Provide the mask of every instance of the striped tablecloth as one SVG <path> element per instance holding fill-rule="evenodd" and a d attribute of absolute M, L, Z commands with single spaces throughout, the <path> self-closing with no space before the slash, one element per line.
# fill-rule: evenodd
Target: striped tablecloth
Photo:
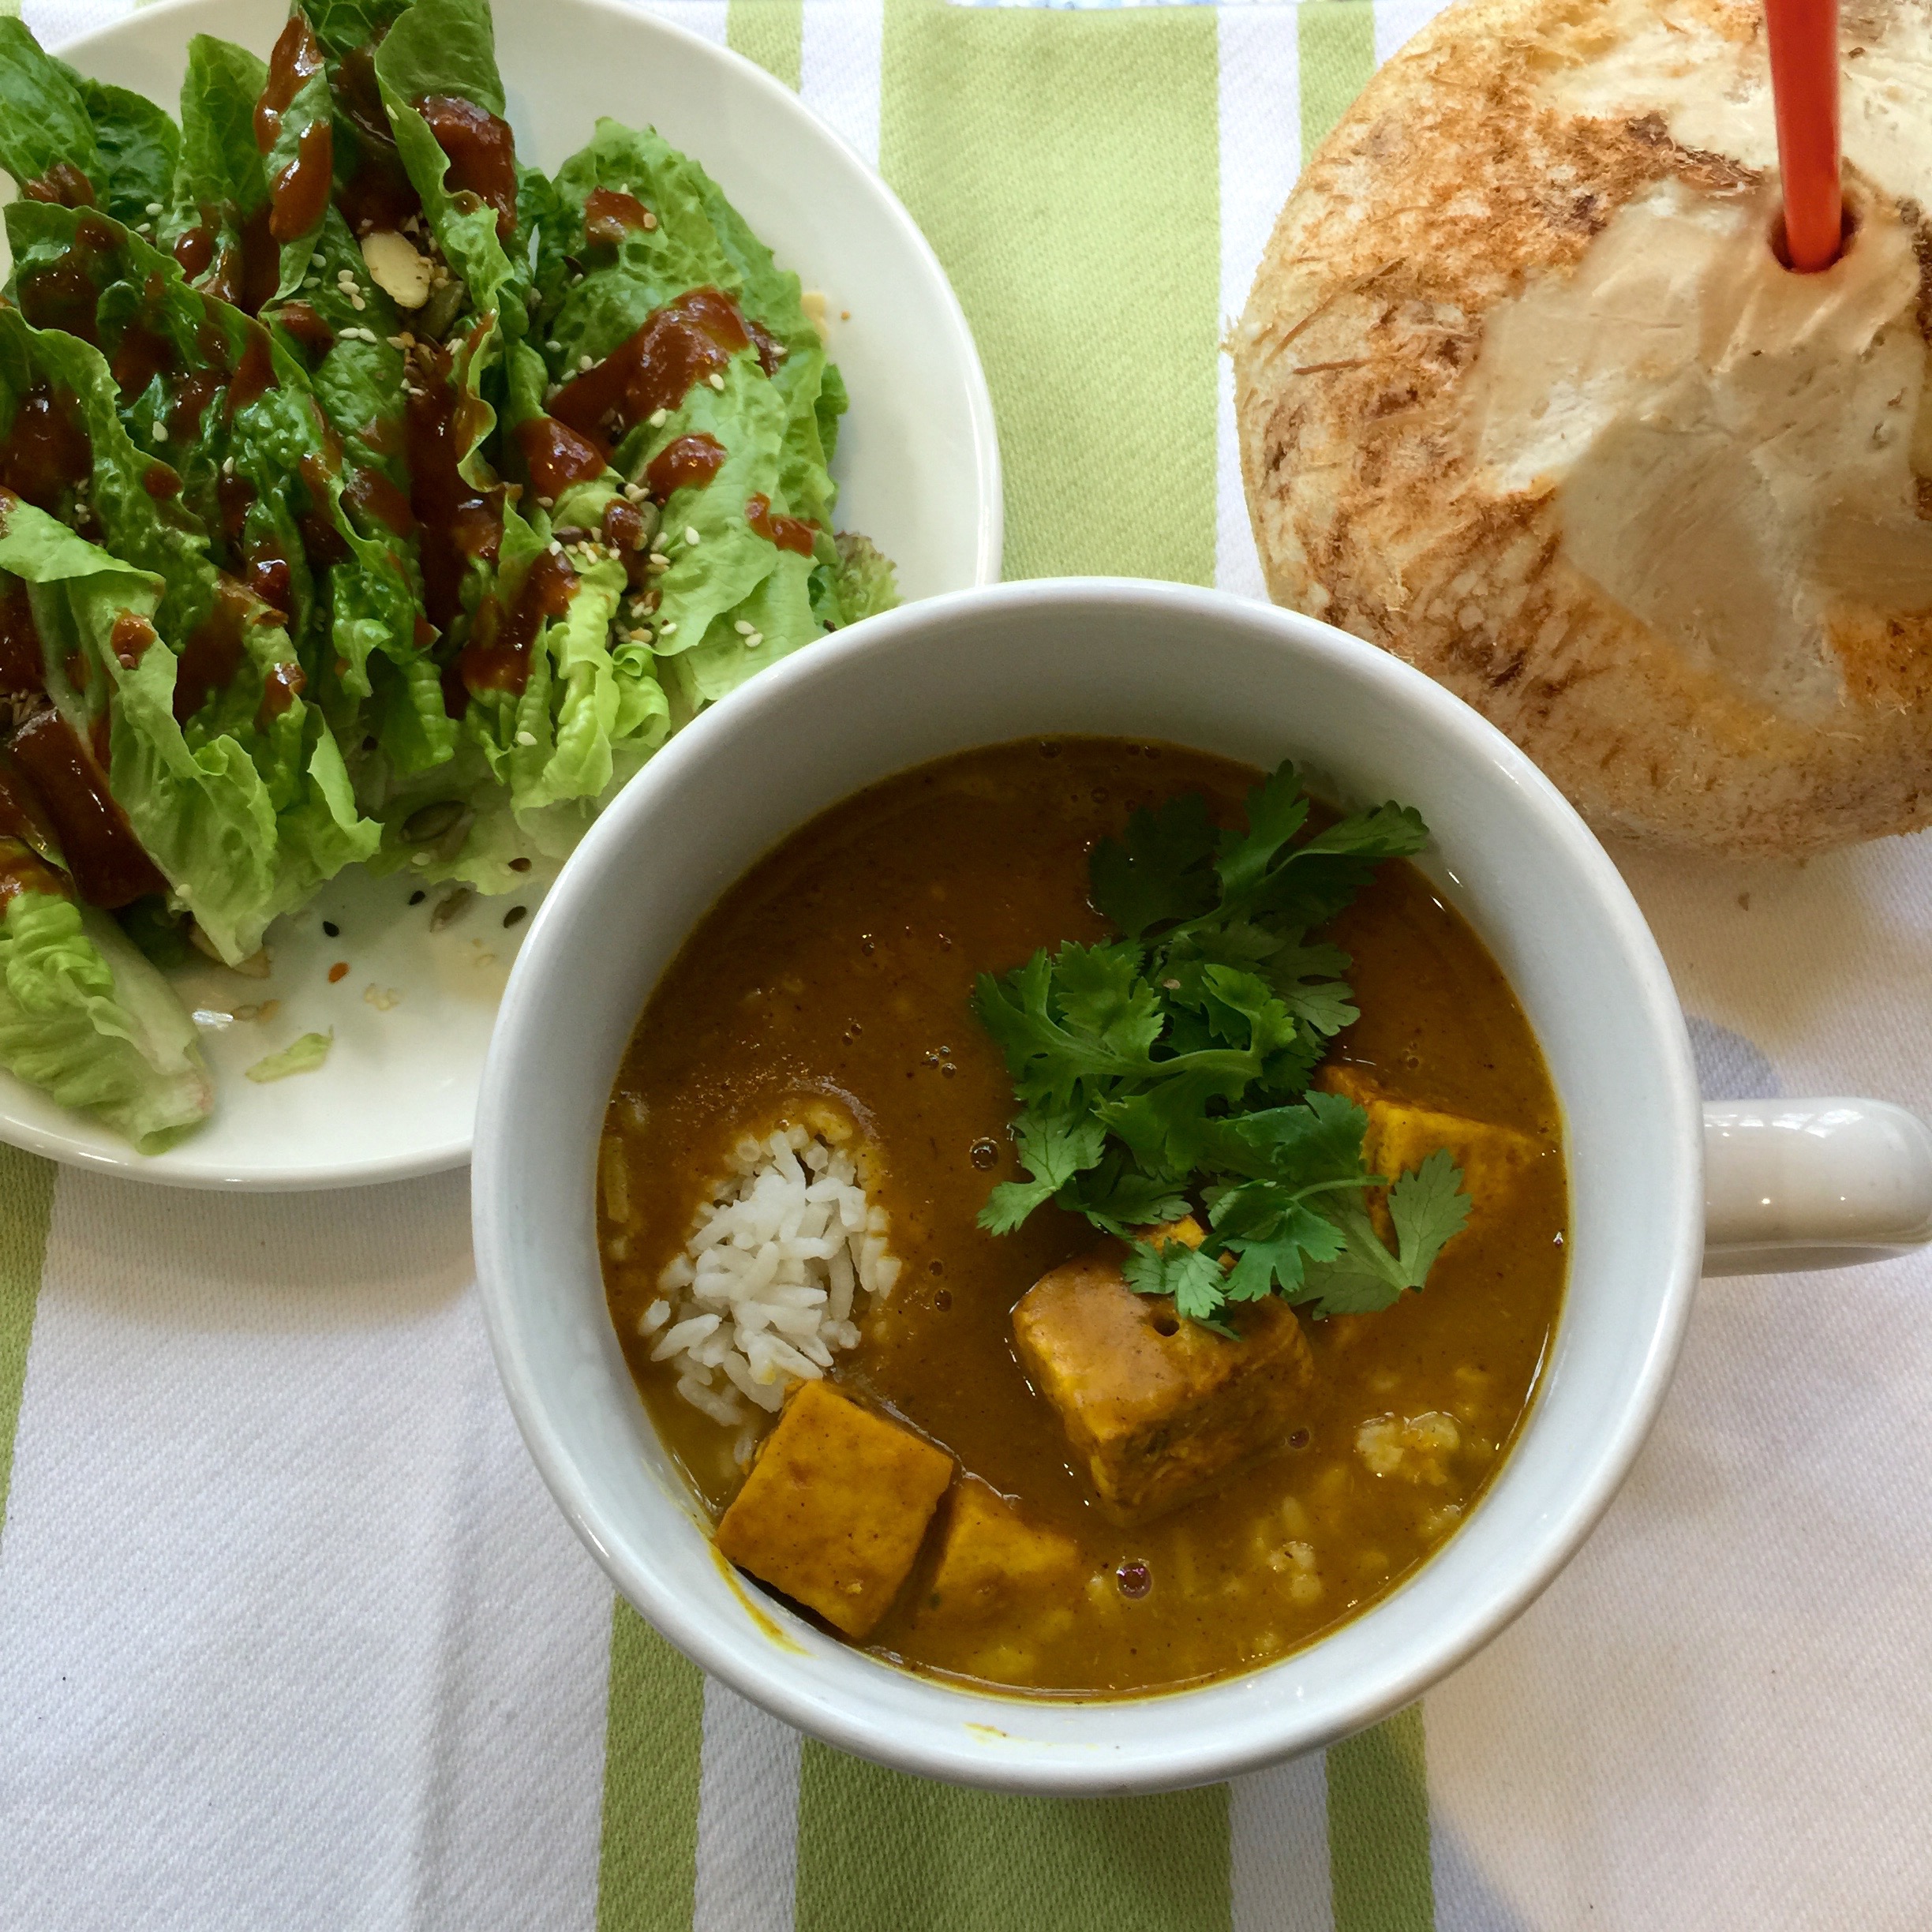
<path fill-rule="evenodd" d="M 1706 1287 L 1666 1414 L 1627 1490 L 1582 1556 L 1517 1626 L 1423 1704 L 1323 1757 L 1184 1795 L 1094 1803 L 1011 1800 L 916 1782 L 807 1743 L 698 1675 L 618 1603 L 525 1460 L 496 1383 L 471 1281 L 463 1176 L 333 1196 L 230 1201 L 114 1183 L 0 1155 L 0 1926 L 13 1928 L 580 1927 L 807 1932 L 1409 1932 L 1411 1928 L 1922 1928 L 1932 1923 L 1931 1264 Z M 882 170 L 939 250 L 979 336 L 1002 429 L 1013 575 L 1106 571 L 1260 589 L 1234 462 L 1228 374 L 1216 347 L 1301 159 L 1429 0 L 1080 10 L 954 7 L 935 0 L 675 0 L 665 11 L 770 67 Z M 1626 861 L 1677 975 L 1713 1094 L 1863 1090 L 1932 1110 L 1932 849 L 1922 837 L 1785 871 Z M 112 0 L 28 0 L 27 17 L 53 43 L 114 15 Z"/>

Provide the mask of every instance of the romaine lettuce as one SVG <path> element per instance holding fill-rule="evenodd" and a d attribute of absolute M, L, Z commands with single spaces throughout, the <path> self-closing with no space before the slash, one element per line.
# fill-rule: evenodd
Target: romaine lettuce
<path fill-rule="evenodd" d="M 66 1106 L 94 1112 L 145 1153 L 158 1153 L 200 1123 L 211 1112 L 214 1095 L 192 1020 L 165 979 L 124 937 L 111 919 L 55 892 L 18 889 L 8 893 L 0 923 L 0 1065 Z"/>

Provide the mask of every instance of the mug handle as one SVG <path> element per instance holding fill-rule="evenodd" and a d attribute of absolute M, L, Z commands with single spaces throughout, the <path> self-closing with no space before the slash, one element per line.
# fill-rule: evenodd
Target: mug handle
<path fill-rule="evenodd" d="M 1902 1107 L 1870 1099 L 1814 1098 L 1711 1103 L 1704 1106 L 1706 1275 L 1807 1271 L 1857 1264 L 1904 1254 L 1932 1241 L 1932 1129 Z"/>

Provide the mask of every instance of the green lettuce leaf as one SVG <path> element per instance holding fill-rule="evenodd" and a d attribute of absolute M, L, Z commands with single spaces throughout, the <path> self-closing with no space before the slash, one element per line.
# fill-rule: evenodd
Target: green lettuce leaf
<path fill-rule="evenodd" d="M 900 601 L 894 565 L 868 537 L 856 533 L 841 532 L 836 538 L 840 560 L 834 586 L 837 616 L 834 622 L 848 625 L 896 607 Z"/>
<path fill-rule="evenodd" d="M 196 280 L 198 287 L 242 290 L 245 237 L 252 218 L 262 219 L 269 187 L 254 136 L 254 110 L 268 77 L 264 62 L 238 46 L 204 34 L 191 37 L 180 99 L 182 146 L 174 190 L 157 232 L 161 245 L 171 251 L 191 231 L 204 231 L 212 250 L 211 264 Z"/>
<path fill-rule="evenodd" d="M 160 219 L 171 200 L 181 149 L 180 133 L 165 110 L 141 95 L 111 84 L 83 78 L 77 84 L 93 125 L 99 161 L 103 204 L 108 212 L 132 226 Z"/>
<path fill-rule="evenodd" d="M 133 449 L 118 417 L 114 382 L 98 350 L 69 336 L 32 330 L 17 311 L 0 309 L 0 421 L 9 421 L 28 385 L 51 382 L 73 397 L 92 446 L 95 472 L 86 502 L 89 522 L 113 553 L 82 570 L 77 555 L 92 549 L 28 504 L 14 506 L 0 539 L 0 565 L 37 586 L 135 571 L 149 574 L 141 587 L 117 582 L 86 593 L 93 601 L 66 620 L 98 673 L 84 687 L 91 729 L 96 706 L 107 706 L 112 749 L 110 783 L 144 845 L 224 959 L 238 960 L 254 953 L 271 919 L 303 901 L 319 883 L 376 849 L 380 829 L 359 815 L 341 751 L 318 709 L 293 694 L 282 709 L 264 703 L 271 683 L 298 662 L 278 614 L 220 574 L 207 558 L 205 539 L 171 518 L 143 481 L 152 461 Z M 223 608 L 240 627 L 241 654 L 233 676 L 179 725 L 173 712 L 180 653 L 200 624 L 220 620 Z M 112 647 L 113 623 L 125 608 L 154 625 L 169 649 L 147 649 L 127 665 Z M 43 624 L 62 620 L 53 604 L 36 595 L 36 611 Z"/>
<path fill-rule="evenodd" d="M 333 1029 L 325 1032 L 312 1032 L 301 1035 L 286 1048 L 264 1057 L 245 1069 L 246 1079 L 258 1084 L 266 1084 L 318 1069 L 327 1059 L 333 1043 Z"/>
<path fill-rule="evenodd" d="M 64 163 L 84 175 L 99 194 L 103 170 L 92 120 L 73 70 L 43 51 L 29 29 L 17 17 L 0 16 L 0 166 L 21 188 L 44 177 L 56 163 Z"/>
<path fill-rule="evenodd" d="M 0 923 L 0 1065 L 69 1106 L 92 1112 L 148 1154 L 159 1152 L 199 1124 L 212 1109 L 212 1090 L 192 1020 L 165 979 L 106 916 L 56 894 L 27 889 L 10 894 Z"/>

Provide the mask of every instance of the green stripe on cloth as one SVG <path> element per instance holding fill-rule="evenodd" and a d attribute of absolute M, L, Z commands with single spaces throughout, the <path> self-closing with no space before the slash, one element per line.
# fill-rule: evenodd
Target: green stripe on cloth
<path fill-rule="evenodd" d="M 1301 148 L 1304 167 L 1368 80 L 1375 67 L 1375 33 L 1372 0 L 1307 0 L 1299 7 L 1297 26 L 1300 79 Z"/>
<path fill-rule="evenodd" d="M 751 60 L 795 92 L 799 87 L 802 68 L 803 0 L 729 0 L 727 17 L 727 42 L 731 49 Z"/>
<path fill-rule="evenodd" d="M 1433 1932 L 1434 1915 L 1423 1708 L 1418 1702 L 1371 1729 L 1329 1749 L 1327 1761 L 1331 1893 L 1335 1932 Z"/>
<path fill-rule="evenodd" d="M 1098 13 L 950 6 L 940 0 L 886 0 L 882 57 L 881 168 L 935 248 L 963 303 L 988 374 L 1006 474 L 1007 576 L 1117 572 L 1208 583 L 1214 565 L 1219 256 L 1216 28 L 1211 8 L 1184 7 Z"/>
<path fill-rule="evenodd" d="M 939 1784 L 888 1771 L 808 1740 L 803 1747 L 796 1932 L 1227 1932 L 1231 1923 L 1228 1808 L 1225 1785 L 1159 1797 L 1084 1800 L 1020 1798 Z"/>
<path fill-rule="evenodd" d="M 597 1932 L 688 1932 L 693 1912 L 703 1702 L 703 1676 L 619 1597 L 613 1603 L 597 1909 Z"/>
<path fill-rule="evenodd" d="M 0 1537 L 3 1537 L 13 1456 L 32 1333 L 43 1274 L 55 1172 L 54 1163 L 8 1147 L 0 1147 Z"/>

